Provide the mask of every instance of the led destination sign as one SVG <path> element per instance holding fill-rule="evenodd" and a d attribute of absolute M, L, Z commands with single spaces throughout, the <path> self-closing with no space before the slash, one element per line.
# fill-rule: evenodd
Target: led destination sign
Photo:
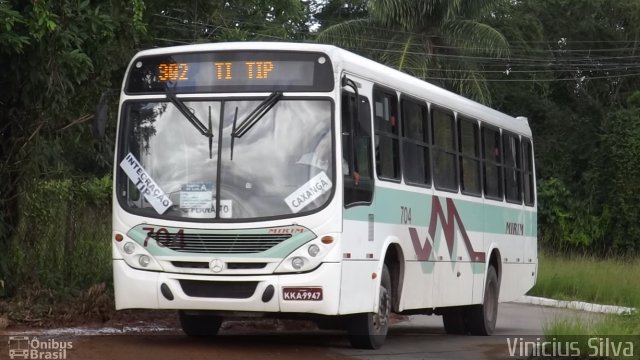
<path fill-rule="evenodd" d="M 318 53 L 309 53 L 263 52 L 226 52 L 166 55 L 138 58 L 133 64 L 128 80 L 126 89 L 128 93 L 150 93 L 165 92 L 167 88 L 182 93 L 225 92 L 292 91 L 331 91 L 333 87 L 333 73 L 331 63 L 326 55 Z"/>

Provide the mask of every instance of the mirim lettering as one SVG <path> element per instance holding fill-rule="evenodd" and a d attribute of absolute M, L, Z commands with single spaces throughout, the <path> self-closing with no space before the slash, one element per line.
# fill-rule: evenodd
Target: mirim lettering
<path fill-rule="evenodd" d="M 520 236 L 524 235 L 524 224 L 519 223 L 507 222 L 506 225 L 506 233 L 512 235 L 520 235 Z"/>

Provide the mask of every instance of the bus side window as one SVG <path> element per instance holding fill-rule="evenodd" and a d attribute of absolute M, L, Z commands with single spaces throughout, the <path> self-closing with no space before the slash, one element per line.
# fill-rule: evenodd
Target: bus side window
<path fill-rule="evenodd" d="M 360 95 L 358 103 L 358 119 L 353 120 L 354 128 L 351 128 L 351 119 L 356 115 L 355 106 L 355 94 L 343 91 L 342 100 L 342 138 L 343 142 L 342 157 L 342 172 L 344 179 L 344 201 L 345 207 L 358 203 L 370 203 L 372 199 L 374 186 L 373 181 L 371 139 L 371 114 L 369 100 L 365 97 Z M 349 174 L 348 163 L 353 158 L 354 170 L 357 173 L 358 183 L 356 183 L 354 174 Z M 350 151 L 351 147 L 351 132 L 353 132 L 354 150 L 353 155 Z"/>
<path fill-rule="evenodd" d="M 376 170 L 379 178 L 387 180 L 400 180 L 399 141 L 399 126 L 398 119 L 397 98 L 395 93 L 384 92 L 380 90 L 374 90 L 375 141 L 376 153 Z"/>
<path fill-rule="evenodd" d="M 402 155 L 404 160 L 403 167 L 403 175 L 405 180 L 408 184 L 424 186 L 430 186 L 431 182 L 429 144 L 428 109 L 426 105 L 406 99 L 401 99 L 401 105 L 403 126 L 402 124 L 403 140 L 402 144 L 403 150 Z"/>
<path fill-rule="evenodd" d="M 534 183 L 533 160 L 533 153 L 531 141 L 529 139 L 523 138 L 522 144 L 523 154 L 523 175 L 524 181 L 523 185 L 524 191 L 524 199 L 525 205 L 529 206 L 533 206 L 535 202 Z"/>
<path fill-rule="evenodd" d="M 502 171 L 501 150 L 500 133 L 498 129 L 486 127 L 483 125 L 481 130 L 482 136 L 482 153 L 483 163 L 484 185 L 484 192 L 486 197 L 491 199 L 502 200 L 503 198 Z"/>
<path fill-rule="evenodd" d="M 457 160 L 456 137 L 455 121 L 453 113 L 446 110 L 436 109 L 432 109 L 431 113 L 433 130 L 433 147 L 434 169 L 434 184 L 436 188 L 445 190 L 454 191 L 458 191 L 458 184 L 456 164 Z"/>
<path fill-rule="evenodd" d="M 460 159 L 460 185 L 462 193 L 477 196 L 481 196 L 482 192 L 481 182 L 480 159 L 479 132 L 479 127 L 477 121 L 469 118 L 459 117 L 458 128 Z"/>
<path fill-rule="evenodd" d="M 519 135 L 503 132 L 503 155 L 505 187 L 505 196 L 507 201 L 514 203 L 522 203 L 522 175 L 521 150 Z"/>

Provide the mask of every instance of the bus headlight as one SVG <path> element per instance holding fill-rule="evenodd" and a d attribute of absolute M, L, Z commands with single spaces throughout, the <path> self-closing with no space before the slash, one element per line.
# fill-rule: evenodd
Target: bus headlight
<path fill-rule="evenodd" d="M 311 257 L 315 257 L 320 251 L 320 250 L 319 246 L 315 244 L 311 244 L 308 248 L 308 253 Z"/>
<path fill-rule="evenodd" d="M 321 236 L 299 247 L 288 255 L 278 266 L 275 271 L 275 273 L 290 273 L 310 271 L 318 267 L 328 255 L 333 261 L 337 261 L 332 257 L 336 254 L 332 250 L 337 242 L 323 243 Z"/>
<path fill-rule="evenodd" d="M 135 245 L 133 242 L 127 242 L 123 247 L 123 249 L 125 253 L 130 255 L 134 253 L 135 251 L 136 246 Z"/>
<path fill-rule="evenodd" d="M 294 257 L 291 261 L 291 263 L 292 267 L 296 270 L 300 270 L 304 266 L 305 260 L 304 262 L 304 258 L 300 257 Z"/>
<path fill-rule="evenodd" d="M 113 242 L 113 246 L 117 249 L 128 266 L 137 269 L 146 270 L 161 271 L 163 270 L 161 266 L 148 251 L 145 247 L 126 236 L 122 242 Z"/>
<path fill-rule="evenodd" d="M 149 256 L 145 255 L 141 255 L 138 260 L 140 265 L 140 266 L 145 267 L 145 268 L 149 266 L 151 260 Z"/>

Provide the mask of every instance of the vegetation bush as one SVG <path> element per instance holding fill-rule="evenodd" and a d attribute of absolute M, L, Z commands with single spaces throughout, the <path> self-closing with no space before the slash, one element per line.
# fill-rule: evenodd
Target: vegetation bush
<path fill-rule="evenodd" d="M 110 246 L 111 228 L 111 177 L 104 177 L 81 180 L 49 180 L 27 184 L 21 193 L 20 206 L 23 211 L 21 219 L 9 248 L 6 260 L 13 276 L 5 281 L 5 286 L 9 289 L 15 289 L 26 284 L 63 293 L 75 289 L 83 289 L 102 282 L 110 283 L 111 275 L 111 250 Z"/>

